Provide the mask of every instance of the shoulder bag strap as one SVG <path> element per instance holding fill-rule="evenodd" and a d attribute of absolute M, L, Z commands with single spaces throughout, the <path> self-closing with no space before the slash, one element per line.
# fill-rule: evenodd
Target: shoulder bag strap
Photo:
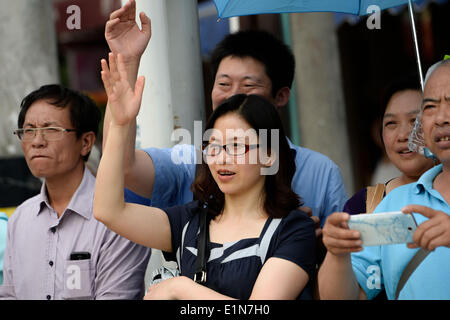
<path fill-rule="evenodd" d="M 206 284 L 206 275 L 207 251 L 207 245 L 209 238 L 209 233 L 207 213 L 208 209 L 207 208 L 207 204 L 204 204 L 202 208 L 200 209 L 199 214 L 199 226 L 200 230 L 198 238 L 196 268 L 194 276 L 194 282 L 204 285 Z"/>
<path fill-rule="evenodd" d="M 375 210 L 376 206 L 380 203 L 383 198 L 385 190 L 385 185 L 383 184 L 377 184 L 374 186 L 370 186 L 365 189 L 367 189 L 366 202 L 366 213 L 371 213 Z"/>
<path fill-rule="evenodd" d="M 411 275 L 425 258 L 426 258 L 431 251 L 426 250 L 422 248 L 419 249 L 413 257 L 403 271 L 397 286 L 395 296 L 395 300 L 398 300 L 398 297 L 400 292 L 403 288 L 407 281 Z"/>

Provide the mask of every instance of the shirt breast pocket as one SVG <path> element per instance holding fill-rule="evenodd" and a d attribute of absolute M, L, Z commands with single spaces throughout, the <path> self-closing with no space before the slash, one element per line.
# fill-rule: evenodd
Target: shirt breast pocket
<path fill-rule="evenodd" d="M 75 299 L 88 300 L 92 299 L 92 283 L 93 277 L 91 263 L 91 259 L 86 259 L 84 260 L 66 260 L 65 264 L 64 273 L 64 284 L 63 299 Z"/>

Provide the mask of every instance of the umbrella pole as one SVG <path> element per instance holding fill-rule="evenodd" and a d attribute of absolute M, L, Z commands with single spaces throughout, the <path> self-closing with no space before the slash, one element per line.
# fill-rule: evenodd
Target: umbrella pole
<path fill-rule="evenodd" d="M 424 90 L 423 76 L 419 51 L 417 36 L 417 34 L 415 24 L 412 0 L 408 0 L 408 6 L 410 17 L 412 29 L 414 43 L 416 54 L 418 69 L 422 91 Z"/>

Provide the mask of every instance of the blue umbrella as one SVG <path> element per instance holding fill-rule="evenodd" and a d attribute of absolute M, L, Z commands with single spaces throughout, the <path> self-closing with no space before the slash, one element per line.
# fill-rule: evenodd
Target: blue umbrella
<path fill-rule="evenodd" d="M 423 78 L 417 41 L 412 3 L 421 0 L 214 0 L 217 10 L 219 19 L 237 16 L 253 15 L 258 14 L 281 13 L 312 12 L 333 12 L 348 13 L 356 15 L 366 15 L 373 12 L 367 9 L 373 5 L 378 6 L 381 10 L 401 5 L 408 3 L 412 28 L 418 66 L 420 81 L 423 91 Z"/>
<path fill-rule="evenodd" d="M 368 14 L 367 9 L 372 5 L 378 5 L 382 10 L 408 3 L 409 0 L 214 0 L 218 13 L 219 18 L 227 18 L 237 16 L 260 14 L 279 13 L 312 12 L 333 12 L 348 13 L 358 15 L 364 15 Z"/>

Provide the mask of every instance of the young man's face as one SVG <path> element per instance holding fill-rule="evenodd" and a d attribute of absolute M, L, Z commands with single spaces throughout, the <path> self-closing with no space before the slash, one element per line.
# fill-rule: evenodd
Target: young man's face
<path fill-rule="evenodd" d="M 260 62 L 250 57 L 240 57 L 228 56 L 221 61 L 217 71 L 211 96 L 213 110 L 219 106 L 223 101 L 232 96 L 238 94 L 253 94 L 262 96 L 270 101 L 275 105 L 277 105 L 275 99 L 272 95 L 272 83 L 265 71 L 264 65 Z"/>
<path fill-rule="evenodd" d="M 60 138 L 56 140 L 50 139 L 42 135 L 42 131 L 38 131 L 32 140 L 26 141 L 22 140 L 22 148 L 29 168 L 34 176 L 44 178 L 50 178 L 67 174 L 79 166 L 83 164 L 83 156 L 87 154 L 87 150 L 82 137 L 77 140 L 76 132 L 62 132 Z M 61 127 L 67 129 L 74 129 L 70 119 L 69 108 L 59 108 L 52 105 L 43 100 L 40 100 L 33 103 L 26 113 L 23 128 Z"/>
<path fill-rule="evenodd" d="M 450 68 L 448 65 L 440 67 L 433 72 L 425 87 L 424 91 L 422 122 L 423 133 L 426 145 L 444 165 L 450 166 Z"/>

